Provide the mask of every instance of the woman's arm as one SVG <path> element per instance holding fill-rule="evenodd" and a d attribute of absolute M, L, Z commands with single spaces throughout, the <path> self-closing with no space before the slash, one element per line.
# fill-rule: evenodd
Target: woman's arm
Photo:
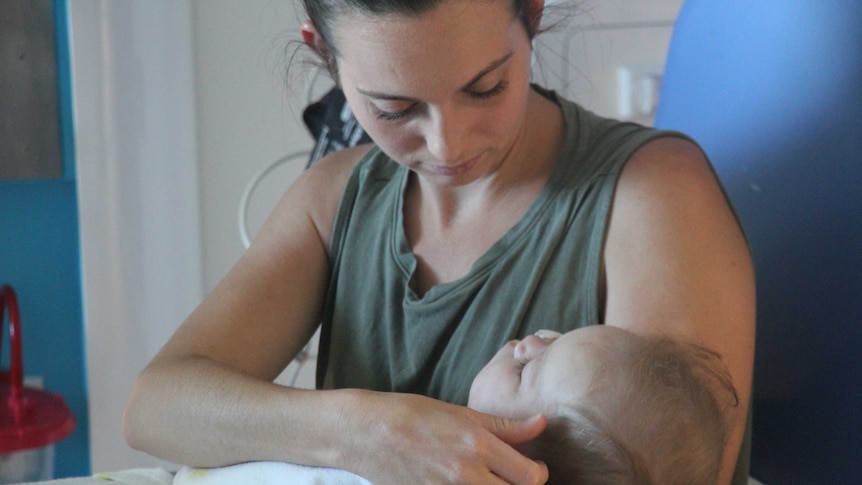
<path fill-rule="evenodd" d="M 261 459 L 343 468 L 367 478 L 377 485 L 413 483 L 491 483 L 536 484 L 546 481 L 547 468 L 528 459 L 508 445 L 530 440 L 544 430 L 544 418 L 527 421 L 497 418 L 421 396 L 353 390 L 313 391 L 282 387 L 271 382 L 307 342 L 318 325 L 328 280 L 327 252 L 335 213 L 351 169 L 367 147 L 337 153 L 309 169 L 282 199 L 245 255 L 186 321 L 139 376 L 126 408 L 123 431 L 130 446 L 173 462 L 200 467 L 214 467 Z"/>
<path fill-rule="evenodd" d="M 739 400 L 734 412 L 732 428 L 723 459 L 719 484 L 730 483 L 743 435 L 752 379 L 755 332 L 755 292 L 753 267 L 746 241 L 711 169 L 701 151 L 691 143 L 681 138 L 664 138 L 652 142 L 638 150 L 623 170 L 615 196 L 604 256 L 607 295 L 605 313 L 605 323 L 627 322 L 621 326 L 641 334 L 658 334 L 695 342 L 720 353 L 731 375 Z"/>
<path fill-rule="evenodd" d="M 318 325 L 329 273 L 326 250 L 337 206 L 351 169 L 360 153 L 354 150 L 339 153 L 305 171 L 279 202 L 250 247 L 231 271 L 194 311 L 140 375 L 127 405 L 124 421 L 124 433 L 131 446 L 172 461 L 201 466 L 219 465 L 256 458 L 273 451 L 257 448 L 272 446 L 262 438 L 275 433 L 287 434 L 270 438 L 280 441 L 300 430 L 289 417 L 310 411 L 303 406 L 332 406 L 336 400 L 308 400 L 303 392 L 270 383 L 310 339 Z M 285 409 L 284 402 L 290 402 L 290 409 Z"/>

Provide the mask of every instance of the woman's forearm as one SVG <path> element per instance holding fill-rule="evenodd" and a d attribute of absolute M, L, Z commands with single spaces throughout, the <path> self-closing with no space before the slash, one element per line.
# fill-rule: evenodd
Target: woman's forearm
<path fill-rule="evenodd" d="M 340 416 L 349 393 L 334 391 L 314 391 L 289 388 L 246 376 L 208 358 L 190 357 L 166 362 L 155 361 L 139 376 L 124 414 L 124 436 L 131 447 L 169 461 L 200 467 L 213 467 L 257 460 L 287 461 L 304 464 L 333 466 L 339 451 L 338 436 L 330 418 Z"/>
<path fill-rule="evenodd" d="M 495 480 L 518 485 L 536 485 L 547 480 L 547 467 L 523 456 L 507 443 L 520 443 L 536 437 L 545 427 L 545 419 L 515 420 L 495 417 L 419 395 L 352 390 L 317 391 L 288 388 L 249 377 L 208 359 L 188 357 L 183 359 L 156 360 L 140 376 L 127 406 L 124 427 L 126 439 L 132 447 L 167 460 L 196 467 L 213 467 L 258 460 L 269 460 L 345 469 L 381 485 L 421 482 L 480 484 Z"/>

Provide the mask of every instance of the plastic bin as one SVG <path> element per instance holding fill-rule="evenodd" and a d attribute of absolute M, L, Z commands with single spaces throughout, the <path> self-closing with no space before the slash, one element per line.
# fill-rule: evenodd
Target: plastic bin
<path fill-rule="evenodd" d="M 16 294 L 10 285 L 3 285 L 0 289 L 0 324 L 4 313 L 4 307 L 8 307 L 10 344 L 11 351 L 10 370 L 0 373 L 0 483 L 5 484 L 53 479 L 54 444 L 67 437 L 75 429 L 75 420 L 61 396 L 23 386 L 23 366 L 20 317 Z"/>

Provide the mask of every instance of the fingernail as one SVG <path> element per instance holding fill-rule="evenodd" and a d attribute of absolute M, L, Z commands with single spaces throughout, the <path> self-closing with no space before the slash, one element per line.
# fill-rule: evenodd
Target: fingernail
<path fill-rule="evenodd" d="M 533 423 L 540 420 L 544 419 L 544 414 L 540 413 L 538 414 L 536 414 L 528 418 L 527 422 Z"/>
<path fill-rule="evenodd" d="M 536 331 L 534 335 L 544 340 L 553 340 L 559 338 L 561 335 L 561 333 L 551 330 L 545 329 L 541 329 Z"/>

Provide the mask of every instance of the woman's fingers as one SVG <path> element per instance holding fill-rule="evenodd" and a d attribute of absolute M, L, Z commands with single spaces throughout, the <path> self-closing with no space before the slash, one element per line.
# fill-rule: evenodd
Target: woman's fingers
<path fill-rule="evenodd" d="M 528 441 L 535 438 L 544 431 L 547 421 L 544 415 L 537 415 L 527 419 L 511 419 L 482 414 L 481 418 L 483 426 L 501 441 L 493 452 L 489 464 L 491 471 L 509 484 L 518 485 L 529 485 L 544 484 L 548 478 L 548 468 L 544 463 L 534 461 L 526 457 L 510 446 Z"/>
<path fill-rule="evenodd" d="M 544 415 L 539 414 L 526 419 L 513 419 L 479 413 L 482 426 L 506 443 L 511 445 L 523 443 L 539 436 L 544 430 L 547 425 L 547 420 Z"/>
<path fill-rule="evenodd" d="M 359 419 L 361 432 L 350 434 L 359 437 L 350 447 L 349 462 L 340 462 L 341 466 L 380 485 L 402 485 L 406 483 L 427 483 L 457 485 L 507 484 L 512 485 L 541 485 L 547 481 L 548 473 L 547 467 L 522 455 L 512 445 L 528 441 L 541 434 L 547 423 L 545 417 L 540 415 L 527 419 L 508 419 L 481 413 L 465 407 L 453 405 L 417 395 L 360 392 L 363 402 L 352 407 L 351 417 Z M 360 409 L 386 410 L 378 413 L 360 411 Z"/>
<path fill-rule="evenodd" d="M 503 480 L 504 483 L 514 485 L 541 485 L 546 483 L 549 477 L 549 472 L 547 466 L 542 462 L 534 461 L 527 458 L 512 449 L 514 456 L 498 455 L 490 465 L 492 472 Z"/>

